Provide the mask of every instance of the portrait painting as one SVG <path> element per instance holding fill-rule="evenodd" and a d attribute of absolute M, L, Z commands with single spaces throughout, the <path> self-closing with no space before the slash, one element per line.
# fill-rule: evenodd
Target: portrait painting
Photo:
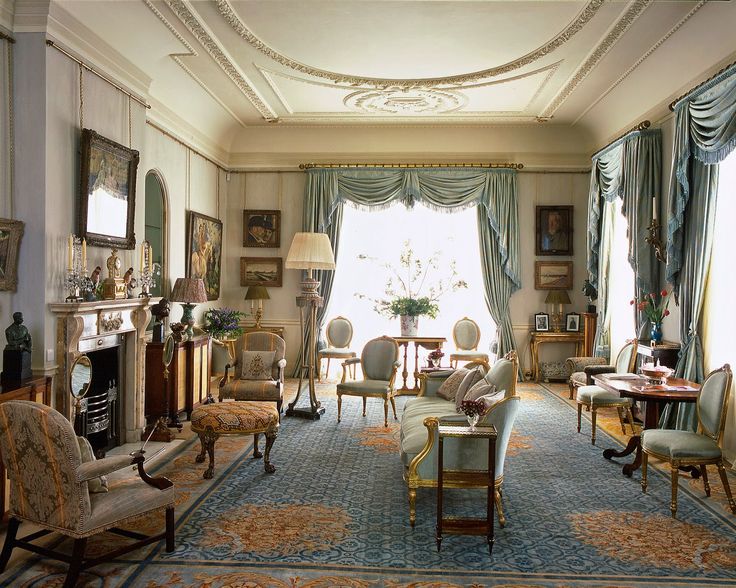
<path fill-rule="evenodd" d="M 566 332 L 576 332 L 580 330 L 580 314 L 576 313 L 566 313 Z"/>
<path fill-rule="evenodd" d="M 535 289 L 540 290 L 570 290 L 573 286 L 573 263 L 570 261 L 535 261 Z"/>
<path fill-rule="evenodd" d="M 240 282 L 241 286 L 254 286 L 281 287 L 283 278 L 283 261 L 281 257 L 275 258 L 253 257 L 241 257 L 241 265 Z"/>
<path fill-rule="evenodd" d="M 86 240 L 88 245 L 94 245 L 124 249 L 135 248 L 134 226 L 136 179 L 139 153 L 100 135 L 89 129 L 83 129 L 81 139 L 79 215 L 78 222 L 80 236 Z"/>
<path fill-rule="evenodd" d="M 244 210 L 243 223 L 243 247 L 253 247 L 276 248 L 280 247 L 280 235 L 281 211 L 277 210 Z"/>
<path fill-rule="evenodd" d="M 189 217 L 187 274 L 188 278 L 202 278 L 209 301 L 219 299 L 221 268 L 222 242 L 223 225 L 220 220 L 190 210 Z"/>
<path fill-rule="evenodd" d="M 573 206 L 536 206 L 536 255 L 573 255 Z"/>
<path fill-rule="evenodd" d="M 22 221 L 6 219 L 0 219 L 0 291 L 17 291 L 17 280 L 18 258 L 20 242 L 24 232 L 24 224 Z"/>
<path fill-rule="evenodd" d="M 534 327 L 535 331 L 549 331 L 549 315 L 546 313 L 536 313 L 535 318 Z"/>

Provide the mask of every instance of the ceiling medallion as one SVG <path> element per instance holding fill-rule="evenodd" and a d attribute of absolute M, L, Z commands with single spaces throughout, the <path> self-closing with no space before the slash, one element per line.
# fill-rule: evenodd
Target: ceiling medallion
<path fill-rule="evenodd" d="M 363 90 L 355 92 L 347 96 L 343 101 L 346 107 L 356 111 L 371 114 L 426 115 L 451 112 L 459 109 L 467 104 L 467 97 L 457 92 L 444 90 L 413 88 L 409 89 Z"/>

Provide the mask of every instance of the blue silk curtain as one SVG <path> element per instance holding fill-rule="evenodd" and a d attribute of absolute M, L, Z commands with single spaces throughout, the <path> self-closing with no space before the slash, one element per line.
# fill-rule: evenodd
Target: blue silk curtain
<path fill-rule="evenodd" d="M 712 253 L 712 234 L 718 188 L 718 163 L 724 160 L 736 147 L 736 63 L 679 102 L 675 107 L 675 124 L 674 157 L 668 204 L 669 220 L 667 234 L 667 278 L 679 295 L 681 312 L 680 335 L 682 346 L 676 370 L 678 376 L 699 382 L 704 378 L 703 350 L 699 332 L 702 316 L 705 283 Z M 693 405 L 680 405 L 674 414 L 664 414 L 670 426 L 694 431 L 697 421 Z"/>
<path fill-rule="evenodd" d="M 511 294 L 520 288 L 519 237 L 516 171 L 507 169 L 405 168 L 371 168 L 349 169 L 316 168 L 309 169 L 304 204 L 303 230 L 328 233 L 336 254 L 338 249 L 343 205 L 346 201 L 355 207 L 368 209 L 385 208 L 399 201 L 409 208 L 417 201 L 437 211 L 448 212 L 477 206 L 482 267 L 486 301 L 491 315 L 498 327 L 499 356 L 516 347 L 509 314 L 508 304 Z M 320 292 L 326 303 L 318 316 L 318 329 L 321 329 L 332 286 L 332 272 L 317 272 L 316 278 L 321 281 Z"/>

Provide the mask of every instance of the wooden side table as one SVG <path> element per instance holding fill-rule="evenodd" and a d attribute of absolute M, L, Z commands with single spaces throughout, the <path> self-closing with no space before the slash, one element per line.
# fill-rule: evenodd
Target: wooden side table
<path fill-rule="evenodd" d="M 544 343 L 575 343 L 575 353 L 578 357 L 583 354 L 584 336 L 583 332 L 564 332 L 542 331 L 531 331 L 530 338 L 531 369 L 532 371 L 531 378 L 535 381 L 539 381 L 539 359 L 538 354 L 539 346 Z"/>
<path fill-rule="evenodd" d="M 490 555 L 492 553 L 494 538 L 495 449 L 497 434 L 494 425 L 478 425 L 474 429 L 464 423 L 439 422 L 438 430 L 437 509 L 436 537 L 437 550 L 440 551 L 443 533 L 450 534 L 486 535 Z M 444 438 L 472 439 L 479 438 L 488 439 L 488 465 L 486 470 L 460 470 L 444 471 Z M 486 518 L 448 517 L 443 516 L 443 494 L 445 485 L 452 488 L 487 488 Z"/>
<path fill-rule="evenodd" d="M 400 347 L 404 346 L 403 361 L 403 368 L 401 374 L 403 381 L 402 386 L 395 391 L 397 395 L 407 394 L 408 395 L 417 395 L 420 389 L 419 380 L 420 369 L 419 362 L 419 348 L 432 349 L 441 349 L 443 344 L 447 341 L 445 337 L 402 337 L 393 337 Z M 414 384 L 411 388 L 407 386 L 407 379 L 409 374 L 408 367 L 408 350 L 410 342 L 414 342 Z"/>

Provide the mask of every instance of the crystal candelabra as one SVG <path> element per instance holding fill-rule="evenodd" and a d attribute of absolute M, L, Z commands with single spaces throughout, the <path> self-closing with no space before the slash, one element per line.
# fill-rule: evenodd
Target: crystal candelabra
<path fill-rule="evenodd" d="M 154 276 L 156 272 L 157 266 L 160 268 L 159 264 L 154 264 L 153 261 L 152 247 L 148 241 L 144 240 L 141 244 L 141 266 L 139 283 L 140 281 L 141 291 L 138 297 L 145 298 L 151 297 L 151 290 L 155 285 L 155 280 Z"/>
<path fill-rule="evenodd" d="M 84 285 L 84 281 L 86 272 L 86 244 L 78 237 L 74 235 L 70 235 L 69 239 L 68 260 L 69 261 L 66 278 L 66 286 L 69 294 L 65 300 L 68 302 L 80 302 L 84 300 L 80 293 Z"/>

